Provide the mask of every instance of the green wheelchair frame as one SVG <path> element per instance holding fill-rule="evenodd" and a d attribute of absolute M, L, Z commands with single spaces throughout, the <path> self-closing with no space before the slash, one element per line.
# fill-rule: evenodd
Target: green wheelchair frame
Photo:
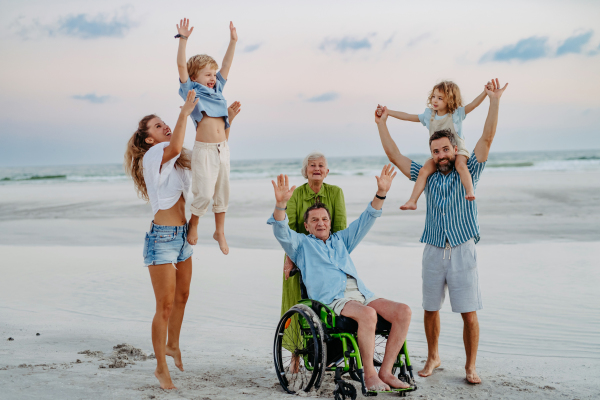
<path fill-rule="evenodd" d="M 281 386 L 286 392 L 293 394 L 301 390 L 308 392 L 313 388 L 318 389 L 326 372 L 334 372 L 335 391 L 334 396 L 336 400 L 356 399 L 356 388 L 341 377 L 348 372 L 351 379 L 359 382 L 363 396 L 375 396 L 383 391 L 368 391 L 364 381 L 364 371 L 356 334 L 356 322 L 346 317 L 338 316 L 327 306 L 315 300 L 304 299 L 287 311 L 279 321 L 275 336 L 273 353 L 276 373 Z M 392 370 L 393 375 L 397 372 L 400 380 L 408 383 L 411 387 L 404 389 L 393 389 L 386 392 L 397 393 L 403 398 L 408 392 L 417 390 L 408 353 L 406 341 L 400 351 Z M 381 366 L 391 324 L 378 316 L 374 362 L 376 368 Z M 294 357 L 297 361 L 297 366 L 293 367 Z"/>

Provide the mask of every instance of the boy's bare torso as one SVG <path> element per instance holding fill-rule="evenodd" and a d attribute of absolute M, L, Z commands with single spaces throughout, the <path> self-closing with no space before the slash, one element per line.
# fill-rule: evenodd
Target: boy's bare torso
<path fill-rule="evenodd" d="M 226 141 L 227 137 L 225 131 L 225 123 L 223 117 L 210 117 L 203 111 L 203 117 L 197 126 L 196 131 L 196 141 L 207 143 L 218 143 Z"/>

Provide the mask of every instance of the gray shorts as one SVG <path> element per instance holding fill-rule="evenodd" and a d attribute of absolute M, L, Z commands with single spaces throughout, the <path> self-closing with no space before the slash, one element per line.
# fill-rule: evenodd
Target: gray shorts
<path fill-rule="evenodd" d="M 453 313 L 465 313 L 479 310 L 483 308 L 479 285 L 477 263 L 477 257 L 474 240 L 472 239 L 455 247 L 451 247 L 447 244 L 445 249 L 427 244 L 424 249 L 422 264 L 422 271 L 423 307 L 425 311 L 437 311 L 441 309 L 445 298 L 445 292 L 447 286 Z"/>
<path fill-rule="evenodd" d="M 347 278 L 347 283 L 343 298 L 336 299 L 331 303 L 327 306 L 334 311 L 336 315 L 340 315 L 345 305 L 350 301 L 357 301 L 363 305 L 367 305 L 378 298 L 376 295 L 366 300 L 358 288 L 356 279 L 348 275 Z"/>

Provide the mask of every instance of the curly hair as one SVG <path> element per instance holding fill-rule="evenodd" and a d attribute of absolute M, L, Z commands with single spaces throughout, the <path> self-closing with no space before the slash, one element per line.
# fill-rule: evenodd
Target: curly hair
<path fill-rule="evenodd" d="M 460 90 L 458 86 L 454 82 L 450 81 L 442 81 L 434 86 L 430 93 L 427 101 L 427 105 L 429 108 L 433 108 L 431 101 L 434 95 L 434 92 L 436 89 L 440 92 L 444 94 L 447 105 L 447 109 L 448 113 L 453 114 L 457 109 L 463 105 Z"/>
<path fill-rule="evenodd" d="M 143 158 L 146 153 L 153 145 L 146 142 L 145 140 L 148 136 L 148 123 L 153 119 L 158 117 L 154 114 L 150 114 L 142 118 L 139 123 L 136 131 L 128 141 L 124 158 L 124 167 L 126 174 L 133 179 L 136 191 L 139 197 L 147 201 L 149 200 L 146 186 L 143 174 Z M 175 163 L 175 168 L 191 169 L 191 161 L 187 151 L 183 151 Z"/>
<path fill-rule="evenodd" d="M 187 68 L 190 79 L 194 80 L 201 69 L 208 65 L 214 69 L 218 69 L 218 64 L 211 56 L 204 54 L 199 54 L 201 55 L 196 55 L 189 58 L 187 62 Z"/>

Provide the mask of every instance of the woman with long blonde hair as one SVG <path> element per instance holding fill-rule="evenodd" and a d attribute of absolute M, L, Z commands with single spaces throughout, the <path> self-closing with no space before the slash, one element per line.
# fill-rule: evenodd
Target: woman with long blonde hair
<path fill-rule="evenodd" d="M 146 234 L 143 255 L 145 264 L 149 270 L 156 300 L 156 311 L 152 324 L 152 340 L 157 363 L 155 375 L 163 389 L 175 389 L 166 361 L 166 355 L 173 357 L 178 368 L 183 371 L 179 341 L 181 327 L 192 275 L 192 247 L 187 241 L 187 223 L 185 213 L 186 197 L 190 187 L 190 156 L 183 148 L 187 117 L 190 115 L 198 101 L 194 91 L 189 91 L 173 131 L 157 116 L 153 114 L 144 117 L 139 123 L 138 129 L 129 140 L 125 154 L 124 166 L 127 173 L 132 177 L 139 196 L 151 203 L 154 216 L 150 229 Z"/>

